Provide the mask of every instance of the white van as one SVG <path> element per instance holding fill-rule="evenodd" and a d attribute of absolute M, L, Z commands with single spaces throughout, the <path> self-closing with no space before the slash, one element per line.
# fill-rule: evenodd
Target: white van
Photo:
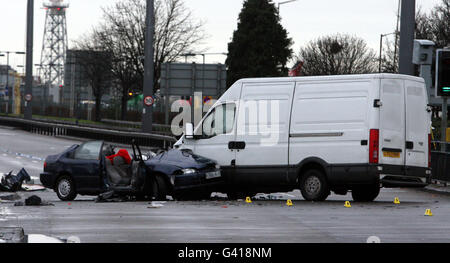
<path fill-rule="evenodd" d="M 350 190 L 355 201 L 372 201 L 378 196 L 380 187 L 424 187 L 431 176 L 430 161 L 430 136 L 431 116 L 424 79 L 405 75 L 383 74 L 363 75 L 243 79 L 238 81 L 219 99 L 194 130 L 192 124 L 186 125 L 186 132 L 175 146 L 181 149 L 190 149 L 195 153 L 217 161 L 222 168 L 222 174 L 228 184 L 225 190 L 231 198 L 263 192 L 278 192 L 299 189 L 306 200 L 323 201 L 332 191 L 338 194 L 345 194 Z"/>

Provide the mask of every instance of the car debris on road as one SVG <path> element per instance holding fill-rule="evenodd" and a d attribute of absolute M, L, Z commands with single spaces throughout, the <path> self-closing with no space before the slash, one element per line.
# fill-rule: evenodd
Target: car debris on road
<path fill-rule="evenodd" d="M 75 236 L 71 236 L 67 238 L 53 237 L 40 234 L 30 234 L 26 235 L 22 227 L 0 227 L 0 244 L 3 243 L 81 243 L 80 238 Z"/>
<path fill-rule="evenodd" d="M 24 202 L 20 201 L 15 203 L 14 206 L 54 206 L 54 204 L 44 201 L 39 197 L 35 195 L 33 195 L 24 200 L 26 201 Z"/>
<path fill-rule="evenodd" d="M 22 190 L 22 185 L 24 181 L 31 181 L 31 177 L 23 167 L 19 172 L 18 174 L 14 175 L 11 173 L 14 171 L 10 171 L 8 174 L 1 176 L 0 185 L 0 191 L 14 192 Z"/>

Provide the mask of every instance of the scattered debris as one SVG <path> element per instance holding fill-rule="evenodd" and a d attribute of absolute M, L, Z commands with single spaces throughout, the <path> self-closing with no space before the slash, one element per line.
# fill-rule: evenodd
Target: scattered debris
<path fill-rule="evenodd" d="M 149 207 L 146 208 L 160 208 L 164 206 L 162 203 L 152 202 L 151 202 Z"/>
<path fill-rule="evenodd" d="M 109 191 L 98 195 L 96 199 L 95 200 L 96 203 L 115 202 L 124 202 L 129 201 L 129 197 L 116 195 L 115 191 Z"/>
<path fill-rule="evenodd" d="M 12 193 L 14 194 L 0 195 L 0 201 L 13 201 L 20 200 L 21 198 L 21 196 L 16 193 Z"/>
<path fill-rule="evenodd" d="M 71 236 L 66 239 L 57 237 L 52 237 L 40 234 L 31 234 L 25 235 L 24 231 L 22 227 L 0 227 L 0 244 L 3 243 L 81 243 L 80 238 L 75 236 Z"/>
<path fill-rule="evenodd" d="M 289 194 L 285 193 L 274 193 L 270 194 L 258 194 L 252 199 L 257 200 L 289 200 L 295 199 L 296 196 L 294 195 Z"/>
<path fill-rule="evenodd" d="M 17 175 L 13 175 L 11 170 L 7 175 L 3 175 L 0 181 L 0 191 L 4 191 L 13 192 L 20 191 L 22 188 L 22 183 L 25 181 L 30 181 L 31 179 L 30 175 L 28 174 L 24 168 L 22 168 Z"/>
<path fill-rule="evenodd" d="M 0 227 L 0 243 L 24 243 L 25 241 L 25 237 L 23 228 L 19 227 Z"/>
<path fill-rule="evenodd" d="M 28 192 L 39 191 L 44 191 L 46 188 L 44 186 L 31 184 L 22 184 L 22 188 L 23 190 Z"/>
<path fill-rule="evenodd" d="M 33 195 L 26 199 L 25 198 L 25 202 L 20 201 L 15 203 L 14 206 L 53 206 L 54 204 L 44 201 L 39 197 L 35 195 Z"/>
<path fill-rule="evenodd" d="M 31 235 L 27 235 L 27 242 L 25 243 L 65 243 L 61 240 L 53 237 L 43 235 L 41 234 L 29 234 Z"/>

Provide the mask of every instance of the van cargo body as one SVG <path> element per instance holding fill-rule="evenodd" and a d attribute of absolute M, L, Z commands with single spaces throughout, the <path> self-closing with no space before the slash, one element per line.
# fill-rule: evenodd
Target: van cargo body
<path fill-rule="evenodd" d="M 260 192 L 288 191 L 299 188 L 306 200 L 325 200 L 331 190 L 340 195 L 351 191 L 355 200 L 370 201 L 376 198 L 380 187 L 424 187 L 432 173 L 429 167 L 430 155 L 429 137 L 431 121 L 424 79 L 405 75 L 383 74 L 359 75 L 281 78 L 241 79 L 230 87 L 205 116 L 192 137 L 183 136 L 177 144 L 181 148 L 190 149 L 196 153 L 217 160 L 228 183 L 226 191 L 231 194 L 238 192 L 248 194 Z"/>

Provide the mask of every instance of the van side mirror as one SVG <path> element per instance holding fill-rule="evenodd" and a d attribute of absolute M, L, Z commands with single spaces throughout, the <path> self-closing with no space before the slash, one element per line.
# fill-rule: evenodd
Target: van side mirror
<path fill-rule="evenodd" d="M 194 139 L 194 128 L 192 123 L 187 123 L 186 125 L 185 138 L 188 139 Z"/>

